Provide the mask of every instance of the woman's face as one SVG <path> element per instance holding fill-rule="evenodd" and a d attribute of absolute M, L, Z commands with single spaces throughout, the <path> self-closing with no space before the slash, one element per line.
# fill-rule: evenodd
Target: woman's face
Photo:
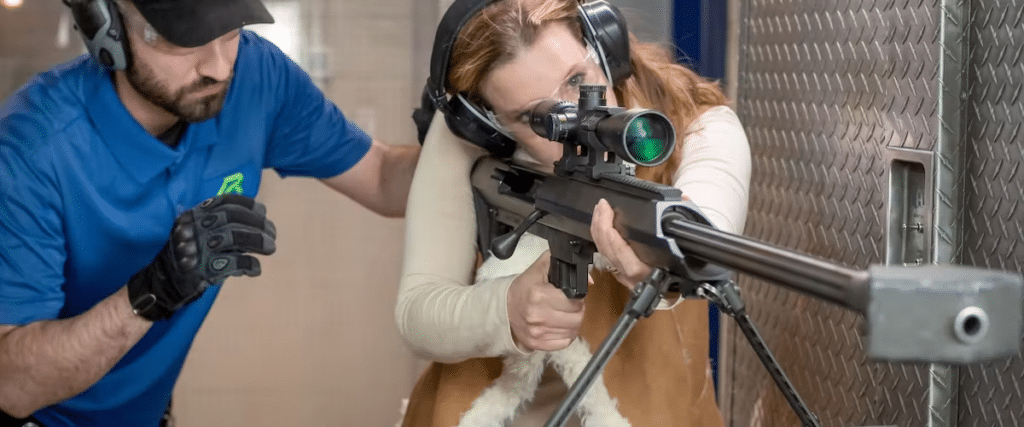
<path fill-rule="evenodd" d="M 481 88 L 481 95 L 492 108 L 500 124 L 506 128 L 518 142 L 518 151 L 524 150 L 537 164 L 532 166 L 546 172 L 552 172 L 554 163 L 562 156 L 562 145 L 539 136 L 529 128 L 529 116 L 531 109 L 541 101 L 552 98 L 577 103 L 579 99 L 579 85 L 607 84 L 600 65 L 595 55 L 580 42 L 565 23 L 550 23 L 541 28 L 533 44 L 522 49 L 511 61 L 497 67 L 484 78 Z M 610 86 L 606 93 L 607 105 L 618 106 Z"/>

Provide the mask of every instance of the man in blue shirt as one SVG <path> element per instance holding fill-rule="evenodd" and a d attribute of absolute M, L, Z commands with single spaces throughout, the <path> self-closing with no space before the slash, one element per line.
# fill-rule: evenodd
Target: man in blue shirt
<path fill-rule="evenodd" d="M 419 149 L 417 145 L 391 146 L 375 141 L 351 123 L 279 49 L 241 26 L 273 20 L 259 0 L 66 0 L 91 53 L 39 75 L 0 106 L 0 425 L 87 426 L 95 425 L 158 426 L 191 343 L 226 276 L 260 274 L 259 262 L 249 254 L 272 254 L 277 231 L 254 199 L 264 167 L 285 175 L 311 176 L 383 216 L 402 216 Z"/>

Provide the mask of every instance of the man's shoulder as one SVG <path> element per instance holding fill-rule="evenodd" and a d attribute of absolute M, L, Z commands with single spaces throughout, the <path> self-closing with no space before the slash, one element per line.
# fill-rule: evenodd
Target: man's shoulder
<path fill-rule="evenodd" d="M 256 33 L 250 30 L 242 30 L 240 35 L 241 39 L 240 43 L 242 56 L 251 59 L 259 61 L 269 61 L 273 64 L 280 65 L 279 61 L 283 60 L 287 57 L 280 48 L 270 41 L 260 36 Z"/>
<path fill-rule="evenodd" d="M 247 115 L 251 115 L 257 111 L 279 111 L 282 102 L 308 92 L 312 84 L 305 72 L 273 43 L 248 30 L 242 30 L 239 52 L 232 84 L 234 93 L 227 102 L 224 110 L 229 113 L 243 111 Z"/>
<path fill-rule="evenodd" d="M 242 30 L 241 35 L 237 74 L 247 75 L 250 80 L 255 80 L 265 84 L 273 84 L 296 74 L 304 74 L 300 67 L 279 47 L 272 42 L 249 30 Z"/>
<path fill-rule="evenodd" d="M 55 139 L 70 127 L 84 119 L 86 115 L 85 105 L 89 89 L 103 71 L 97 71 L 86 57 L 81 57 L 73 61 L 56 66 L 47 71 L 38 74 L 4 101 L 0 109 L 0 144 L 6 146 L 14 144 L 17 148 L 26 149 L 31 148 Z"/>

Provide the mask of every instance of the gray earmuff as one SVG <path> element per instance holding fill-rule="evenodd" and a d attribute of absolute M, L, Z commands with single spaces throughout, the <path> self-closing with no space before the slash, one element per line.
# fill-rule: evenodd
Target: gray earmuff
<path fill-rule="evenodd" d="M 93 57 L 104 66 L 113 70 L 122 70 L 128 67 L 128 61 L 126 35 L 120 13 L 112 0 L 62 0 L 70 9 L 74 20 L 76 29 L 80 34 L 88 50 Z"/>

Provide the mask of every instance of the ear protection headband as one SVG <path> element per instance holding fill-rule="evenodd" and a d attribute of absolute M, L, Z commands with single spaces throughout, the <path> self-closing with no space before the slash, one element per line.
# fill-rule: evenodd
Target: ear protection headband
<path fill-rule="evenodd" d="M 453 133 L 488 150 L 494 156 L 511 157 L 516 145 L 514 139 L 492 120 L 484 109 L 470 102 L 464 94 L 457 94 L 449 98 L 446 92 L 448 67 L 452 50 L 461 30 L 472 17 L 495 0 L 455 0 L 443 17 L 438 27 L 433 48 L 430 67 L 431 73 L 424 93 L 445 116 L 446 122 Z M 625 20 L 619 10 L 605 0 L 595 0 L 578 6 L 578 13 L 585 41 L 596 50 L 606 75 L 614 85 L 630 77 L 629 40 Z"/>
<path fill-rule="evenodd" d="M 81 35 L 90 54 L 106 67 L 113 70 L 124 70 L 128 64 L 126 36 L 123 25 L 123 21 L 117 7 L 113 4 L 113 0 L 62 0 L 70 8 L 76 28 Z"/>

